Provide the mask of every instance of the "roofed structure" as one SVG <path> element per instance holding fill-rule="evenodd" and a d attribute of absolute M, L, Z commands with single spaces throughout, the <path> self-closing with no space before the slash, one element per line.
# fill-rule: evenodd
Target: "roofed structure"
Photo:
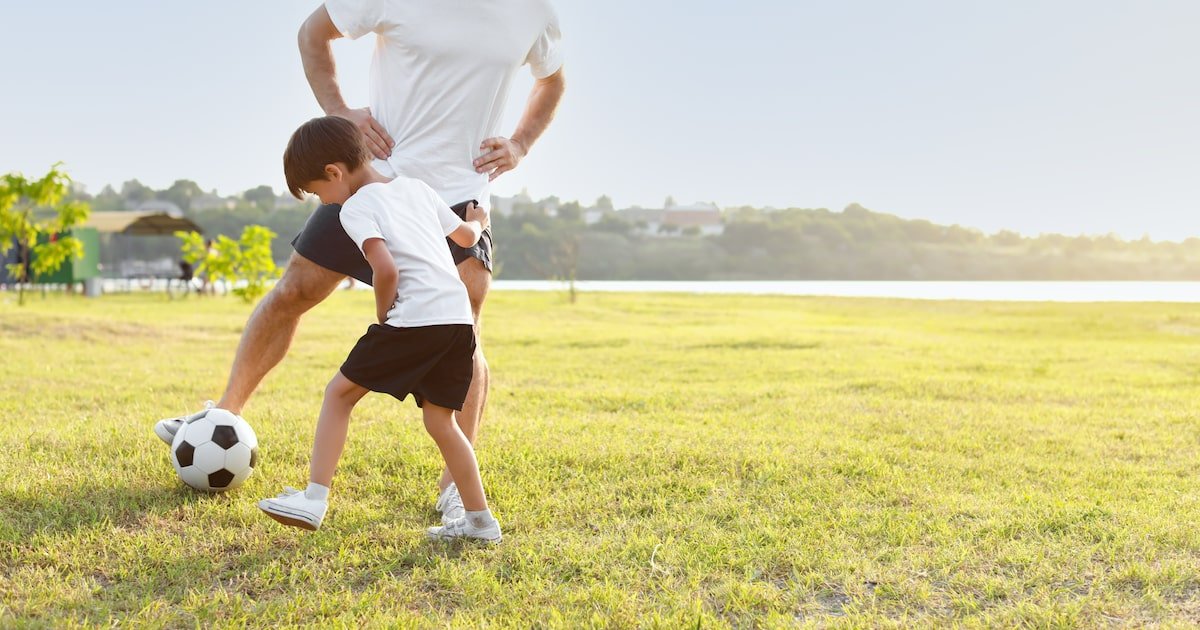
<path fill-rule="evenodd" d="M 195 232 L 203 232 L 196 223 L 182 216 L 159 212 L 135 212 L 115 211 L 113 212 L 92 212 L 84 226 L 96 228 L 101 233 L 132 235 L 173 235 L 176 231 Z"/>

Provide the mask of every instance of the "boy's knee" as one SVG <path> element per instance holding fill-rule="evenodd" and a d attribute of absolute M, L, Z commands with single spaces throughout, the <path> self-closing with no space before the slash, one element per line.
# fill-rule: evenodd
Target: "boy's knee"
<path fill-rule="evenodd" d="M 424 425 L 428 433 L 436 439 L 451 433 L 453 421 L 452 416 L 448 419 L 440 418 L 435 418 L 427 416 L 424 419 Z"/>
<path fill-rule="evenodd" d="M 358 387 L 354 383 L 343 377 L 339 373 L 327 384 L 324 394 L 327 399 L 343 401 L 349 400 L 353 400 Z"/>

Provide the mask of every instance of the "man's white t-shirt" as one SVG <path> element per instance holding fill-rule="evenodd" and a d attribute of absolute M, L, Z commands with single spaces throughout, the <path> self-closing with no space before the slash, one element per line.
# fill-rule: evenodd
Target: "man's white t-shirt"
<path fill-rule="evenodd" d="M 373 183 L 362 187 L 343 204 L 339 218 L 344 229 L 361 251 L 365 241 L 371 238 L 382 238 L 399 271 L 399 281 L 396 299 L 387 316 L 387 325 L 401 328 L 451 324 L 473 324 L 468 294 L 458 274 L 445 238 L 461 224 L 461 220 L 428 185 L 416 179 L 398 177 L 387 183 Z"/>
<path fill-rule="evenodd" d="M 548 0 L 325 0 L 325 6 L 334 25 L 343 35 L 355 39 L 372 32 L 378 35 L 370 77 L 370 110 L 396 143 L 389 160 L 373 162 L 376 169 L 384 175 L 413 177 L 429 184 L 449 206 L 473 199 L 487 202 L 488 175 L 474 172 L 473 160 L 481 155 L 480 142 L 497 135 L 512 79 L 522 65 L 529 64 L 536 79 L 557 73 L 562 64 L 558 18 Z"/>

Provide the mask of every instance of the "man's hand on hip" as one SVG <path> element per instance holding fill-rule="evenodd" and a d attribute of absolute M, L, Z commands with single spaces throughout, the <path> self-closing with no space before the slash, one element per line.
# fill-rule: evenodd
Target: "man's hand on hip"
<path fill-rule="evenodd" d="M 341 110 L 330 112 L 330 115 L 341 117 L 351 121 L 361 130 L 368 147 L 374 156 L 381 160 L 386 160 L 391 154 L 394 145 L 394 141 L 381 125 L 372 115 L 369 108 L 354 109 L 346 108 Z"/>
<path fill-rule="evenodd" d="M 472 163 L 477 173 L 487 173 L 491 182 L 502 174 L 514 169 L 526 154 L 525 147 L 513 139 L 501 137 L 493 137 L 485 140 L 481 143 L 480 150 L 486 152 Z"/>

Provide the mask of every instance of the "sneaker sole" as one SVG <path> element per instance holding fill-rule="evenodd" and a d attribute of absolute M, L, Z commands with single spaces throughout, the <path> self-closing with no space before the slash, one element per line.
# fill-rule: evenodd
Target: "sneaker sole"
<path fill-rule="evenodd" d="M 157 437 L 169 446 L 173 443 L 175 435 L 174 433 L 169 433 L 165 427 L 160 424 L 156 424 L 154 427 L 154 432 Z"/>
<path fill-rule="evenodd" d="M 502 540 L 502 536 L 493 539 L 472 537 L 468 536 L 445 537 L 435 534 L 431 534 L 427 532 L 426 536 L 429 541 L 451 542 L 459 540 L 488 545 L 492 545 L 499 544 Z"/>
<path fill-rule="evenodd" d="M 317 531 L 319 527 L 310 522 L 301 518 L 273 512 L 260 507 L 262 512 L 274 520 L 284 525 L 298 528 L 310 531 Z"/>

